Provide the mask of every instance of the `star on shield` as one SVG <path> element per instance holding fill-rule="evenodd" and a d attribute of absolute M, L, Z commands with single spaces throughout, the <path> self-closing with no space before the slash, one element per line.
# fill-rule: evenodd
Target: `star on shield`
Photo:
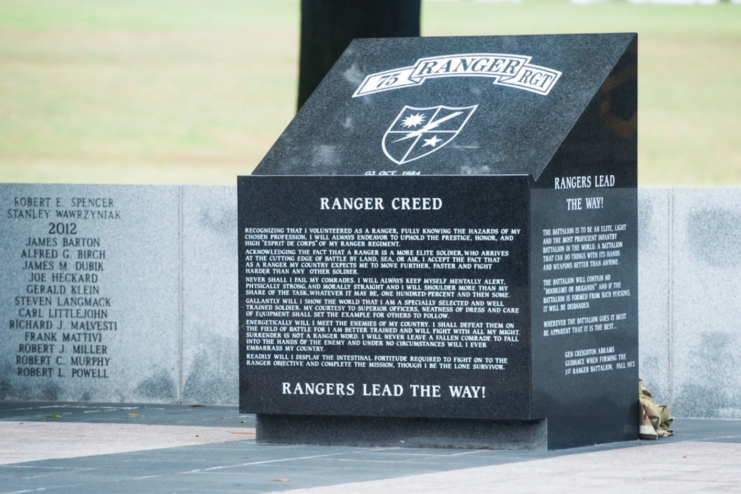
<path fill-rule="evenodd" d="M 385 133 L 382 142 L 382 147 L 387 157 L 399 165 L 410 162 L 430 154 L 442 148 L 454 139 L 463 128 L 468 121 L 478 105 L 467 107 L 455 108 L 442 106 L 420 108 L 405 106 Z"/>

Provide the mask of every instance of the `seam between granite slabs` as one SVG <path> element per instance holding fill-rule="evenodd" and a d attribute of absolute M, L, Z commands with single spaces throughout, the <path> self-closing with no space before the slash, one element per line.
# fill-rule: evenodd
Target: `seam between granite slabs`
<path fill-rule="evenodd" d="M 674 355 L 673 348 L 673 331 L 674 327 L 673 322 L 674 317 L 673 310 L 674 285 L 673 254 L 674 206 L 674 189 L 669 187 L 668 202 L 668 253 L 667 257 L 668 263 L 668 289 L 669 291 L 667 300 L 668 304 L 668 372 L 669 402 L 668 406 L 670 414 L 673 409 L 673 396 L 674 392 L 673 385 L 673 359 Z"/>
<path fill-rule="evenodd" d="M 184 324 L 183 305 L 183 291 L 184 287 L 183 278 L 184 251 L 183 210 L 183 185 L 178 187 L 178 379 L 178 403 L 182 405 L 183 399 L 183 361 L 184 351 L 183 347 L 184 343 L 183 338 L 184 338 L 183 329 Z"/>

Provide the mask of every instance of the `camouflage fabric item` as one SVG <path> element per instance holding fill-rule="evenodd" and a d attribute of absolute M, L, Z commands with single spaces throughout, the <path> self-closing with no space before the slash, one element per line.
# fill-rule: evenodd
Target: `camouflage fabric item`
<path fill-rule="evenodd" d="M 673 431 L 669 429 L 673 419 L 665 405 L 655 405 L 652 393 L 647 389 L 642 379 L 639 379 L 639 398 L 641 406 L 639 414 L 639 438 L 644 439 L 656 440 L 659 437 L 664 437 L 672 435 Z"/>

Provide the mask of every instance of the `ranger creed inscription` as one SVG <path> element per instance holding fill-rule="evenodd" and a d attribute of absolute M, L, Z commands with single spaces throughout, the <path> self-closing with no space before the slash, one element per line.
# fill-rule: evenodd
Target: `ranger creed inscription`
<path fill-rule="evenodd" d="M 408 179 L 368 177 L 303 177 L 299 183 L 292 177 L 255 177 L 242 183 L 239 191 L 251 199 L 248 208 L 239 212 L 248 220 L 242 224 L 243 244 L 243 297 L 245 366 L 249 369 L 249 378 L 262 384 L 248 391 L 249 406 L 257 412 L 288 411 L 319 413 L 331 407 L 355 416 L 377 406 L 393 416 L 430 415 L 487 418 L 498 408 L 504 415 L 517 402 L 523 409 L 515 414 L 525 418 L 529 399 L 527 340 L 528 336 L 527 249 L 527 177 L 507 179 L 503 193 L 483 199 L 499 179 L 492 177 L 476 181 L 463 177 L 412 177 Z M 324 196 L 342 190 L 371 196 L 331 199 Z M 263 385 L 278 392 L 264 393 Z"/>

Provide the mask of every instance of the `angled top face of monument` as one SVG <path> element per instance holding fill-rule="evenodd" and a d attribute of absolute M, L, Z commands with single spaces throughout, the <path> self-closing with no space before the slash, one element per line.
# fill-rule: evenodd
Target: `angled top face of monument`
<path fill-rule="evenodd" d="M 617 34 L 387 39 L 360 39 L 353 42 L 255 170 L 257 175 L 368 175 L 392 173 L 398 175 L 495 175 L 528 174 L 538 181 L 559 149 L 568 148 L 569 139 L 595 150 L 588 160 L 582 155 L 569 160 L 569 174 L 579 173 L 580 161 L 593 174 L 595 164 L 616 175 L 620 187 L 636 187 L 634 153 L 625 153 L 626 146 L 635 149 L 636 34 Z M 620 166 L 623 158 L 631 166 Z"/>

